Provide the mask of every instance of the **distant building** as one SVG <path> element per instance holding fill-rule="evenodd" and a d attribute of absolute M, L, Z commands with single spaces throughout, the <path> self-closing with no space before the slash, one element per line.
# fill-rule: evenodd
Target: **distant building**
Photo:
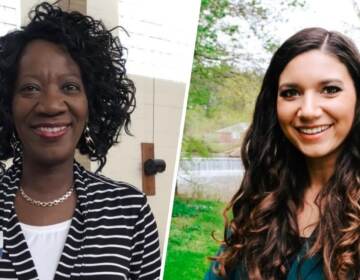
<path fill-rule="evenodd" d="M 213 133 L 211 133 L 211 138 L 215 141 L 221 144 L 235 144 L 240 143 L 245 133 L 249 126 L 249 124 L 244 122 L 242 122 L 220 129 L 217 130 Z"/>
<path fill-rule="evenodd" d="M 240 123 L 230 126 L 217 130 L 216 133 L 218 134 L 218 138 L 220 141 L 221 142 L 228 143 L 237 142 L 240 140 L 247 129 L 248 127 L 248 123 L 247 123 L 241 122 L 243 123 Z"/>

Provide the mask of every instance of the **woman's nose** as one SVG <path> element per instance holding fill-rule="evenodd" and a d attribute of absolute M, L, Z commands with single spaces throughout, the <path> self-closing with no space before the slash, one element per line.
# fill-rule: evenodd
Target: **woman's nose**
<path fill-rule="evenodd" d="M 38 113 L 52 116 L 53 115 L 57 115 L 63 113 L 67 109 L 65 101 L 64 96 L 60 89 L 55 86 L 50 86 L 43 90 L 41 94 L 36 108 Z"/>
<path fill-rule="evenodd" d="M 310 120 L 315 119 L 320 117 L 322 112 L 320 102 L 317 97 L 317 95 L 311 92 L 312 93 L 305 93 L 302 98 L 300 106 L 298 112 L 298 117 L 299 117 L 304 120 Z"/>

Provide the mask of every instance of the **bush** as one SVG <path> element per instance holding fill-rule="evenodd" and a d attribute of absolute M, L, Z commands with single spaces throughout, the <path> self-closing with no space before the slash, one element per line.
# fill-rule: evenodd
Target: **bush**
<path fill-rule="evenodd" d="M 191 137 L 185 137 L 183 138 L 182 149 L 183 156 L 186 157 L 198 156 L 203 157 L 209 157 L 213 151 L 209 144 L 207 144 L 204 140 L 189 136 Z"/>

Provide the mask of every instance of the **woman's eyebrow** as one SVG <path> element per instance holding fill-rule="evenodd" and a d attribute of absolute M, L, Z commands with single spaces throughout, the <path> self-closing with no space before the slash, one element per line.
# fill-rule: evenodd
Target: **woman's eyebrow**
<path fill-rule="evenodd" d="M 19 79 L 20 78 L 24 79 L 25 78 L 31 78 L 36 79 L 41 78 L 42 74 L 30 73 L 19 73 L 17 78 Z M 74 78 L 81 79 L 81 74 L 76 72 L 71 72 L 69 73 L 59 74 L 58 77 L 63 79 L 64 78 Z"/>
<path fill-rule="evenodd" d="M 73 73 L 67 73 L 59 75 L 60 78 L 74 78 L 81 79 L 81 74 L 76 72 L 71 72 Z"/>
<path fill-rule="evenodd" d="M 341 84 L 342 86 L 343 82 L 341 79 L 333 78 L 335 79 L 327 79 L 320 82 L 320 84 L 325 85 L 333 83 Z"/>
<path fill-rule="evenodd" d="M 335 78 L 329 78 L 331 79 L 326 79 L 319 82 L 320 85 L 327 85 L 333 83 L 334 83 L 338 84 L 343 85 L 343 81 L 341 79 Z M 279 90 L 283 88 L 297 88 L 299 84 L 290 82 L 286 82 L 279 85 Z"/>
<path fill-rule="evenodd" d="M 280 84 L 278 88 L 279 88 L 279 90 L 283 88 L 297 88 L 298 86 L 298 84 L 294 83 L 284 83 Z"/>

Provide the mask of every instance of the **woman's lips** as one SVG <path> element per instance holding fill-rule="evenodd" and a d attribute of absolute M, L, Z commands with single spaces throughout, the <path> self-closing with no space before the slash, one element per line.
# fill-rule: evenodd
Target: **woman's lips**
<path fill-rule="evenodd" d="M 322 125 L 314 127 L 298 127 L 297 130 L 302 133 L 309 135 L 315 135 L 320 133 L 326 130 L 331 127 L 330 123 L 329 125 Z"/>
<path fill-rule="evenodd" d="M 34 130 L 37 135 L 43 138 L 50 139 L 56 139 L 61 137 L 67 133 L 69 125 L 62 125 L 60 126 L 37 126 Z"/>
<path fill-rule="evenodd" d="M 332 124 L 326 124 L 328 125 L 323 125 L 308 127 L 297 127 L 296 129 L 301 137 L 307 140 L 316 140 L 320 138 L 328 129 L 332 127 Z"/>

